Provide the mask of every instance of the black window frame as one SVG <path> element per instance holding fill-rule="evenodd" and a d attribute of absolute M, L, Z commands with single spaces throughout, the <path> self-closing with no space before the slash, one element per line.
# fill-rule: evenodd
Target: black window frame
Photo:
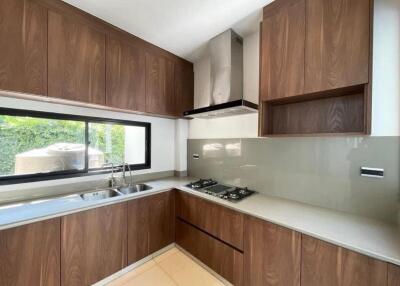
<path fill-rule="evenodd" d="M 0 185 L 7 185 L 25 183 L 52 180 L 71 178 L 88 176 L 111 173 L 111 167 L 98 168 L 94 169 L 89 169 L 88 148 L 90 144 L 89 139 L 89 123 L 93 123 L 116 124 L 132 126 L 145 127 L 145 163 L 141 164 L 130 164 L 129 167 L 132 171 L 136 170 L 151 169 L 151 123 L 147 122 L 133 121 L 115 119 L 77 115 L 28 110 L 5 108 L 0 107 L 0 115 L 18 116 L 61 120 L 79 121 L 85 123 L 85 165 L 83 170 L 71 170 L 32 174 L 4 176 L 0 177 Z M 114 166 L 114 171 L 119 172 L 123 170 L 123 165 L 118 166 Z M 128 166 L 126 166 L 126 170 L 128 170 Z"/>

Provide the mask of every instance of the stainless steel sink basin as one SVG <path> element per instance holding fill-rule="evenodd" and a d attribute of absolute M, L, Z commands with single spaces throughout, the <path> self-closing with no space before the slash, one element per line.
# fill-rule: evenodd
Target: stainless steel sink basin
<path fill-rule="evenodd" d="M 83 200 L 88 201 L 95 201 L 109 198 L 119 196 L 122 194 L 113 189 L 106 189 L 104 190 L 98 190 L 90 192 L 80 194 L 80 196 Z"/>
<path fill-rule="evenodd" d="M 145 184 L 136 184 L 132 186 L 120 187 L 116 189 L 123 194 L 128 194 L 150 190 L 153 188 Z"/>

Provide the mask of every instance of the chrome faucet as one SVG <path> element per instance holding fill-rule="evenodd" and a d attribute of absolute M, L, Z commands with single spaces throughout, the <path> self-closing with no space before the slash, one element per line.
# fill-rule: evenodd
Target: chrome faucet
<path fill-rule="evenodd" d="M 103 167 L 111 166 L 111 176 L 108 180 L 109 187 L 113 188 L 116 187 L 117 181 L 116 182 L 116 177 L 114 175 L 114 164 L 112 163 L 105 163 L 107 164 L 103 164 Z"/>
<path fill-rule="evenodd" d="M 133 181 L 131 169 L 129 164 L 125 162 L 123 164 L 123 172 L 122 176 L 123 178 L 123 182 L 124 186 L 133 186 Z M 126 166 L 129 172 L 130 179 L 130 183 L 128 184 L 127 185 L 126 174 Z"/>

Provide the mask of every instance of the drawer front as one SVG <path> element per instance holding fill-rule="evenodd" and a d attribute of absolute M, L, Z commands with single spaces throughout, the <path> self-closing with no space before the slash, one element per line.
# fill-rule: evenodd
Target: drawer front
<path fill-rule="evenodd" d="M 243 277 L 243 253 L 240 252 L 226 244 L 220 241 L 177 218 L 176 225 L 176 243 L 227 280 L 235 285 L 242 285 Z"/>
<path fill-rule="evenodd" d="M 183 220 L 199 228 L 232 246 L 240 250 L 243 250 L 243 228 L 244 218 L 243 214 L 210 202 L 182 192 L 177 192 L 176 203 L 176 215 Z"/>

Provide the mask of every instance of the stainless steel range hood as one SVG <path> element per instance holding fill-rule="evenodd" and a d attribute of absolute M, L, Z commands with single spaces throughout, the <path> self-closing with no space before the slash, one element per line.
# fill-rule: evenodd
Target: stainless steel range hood
<path fill-rule="evenodd" d="M 223 117 L 257 112 L 258 105 L 243 99 L 243 41 L 240 36 L 230 29 L 212 39 L 209 43 L 210 67 L 210 74 L 206 75 L 210 77 L 210 93 L 203 95 L 209 97 L 205 101 L 209 105 L 193 110 L 184 112 L 184 117 L 195 118 L 208 118 Z"/>

